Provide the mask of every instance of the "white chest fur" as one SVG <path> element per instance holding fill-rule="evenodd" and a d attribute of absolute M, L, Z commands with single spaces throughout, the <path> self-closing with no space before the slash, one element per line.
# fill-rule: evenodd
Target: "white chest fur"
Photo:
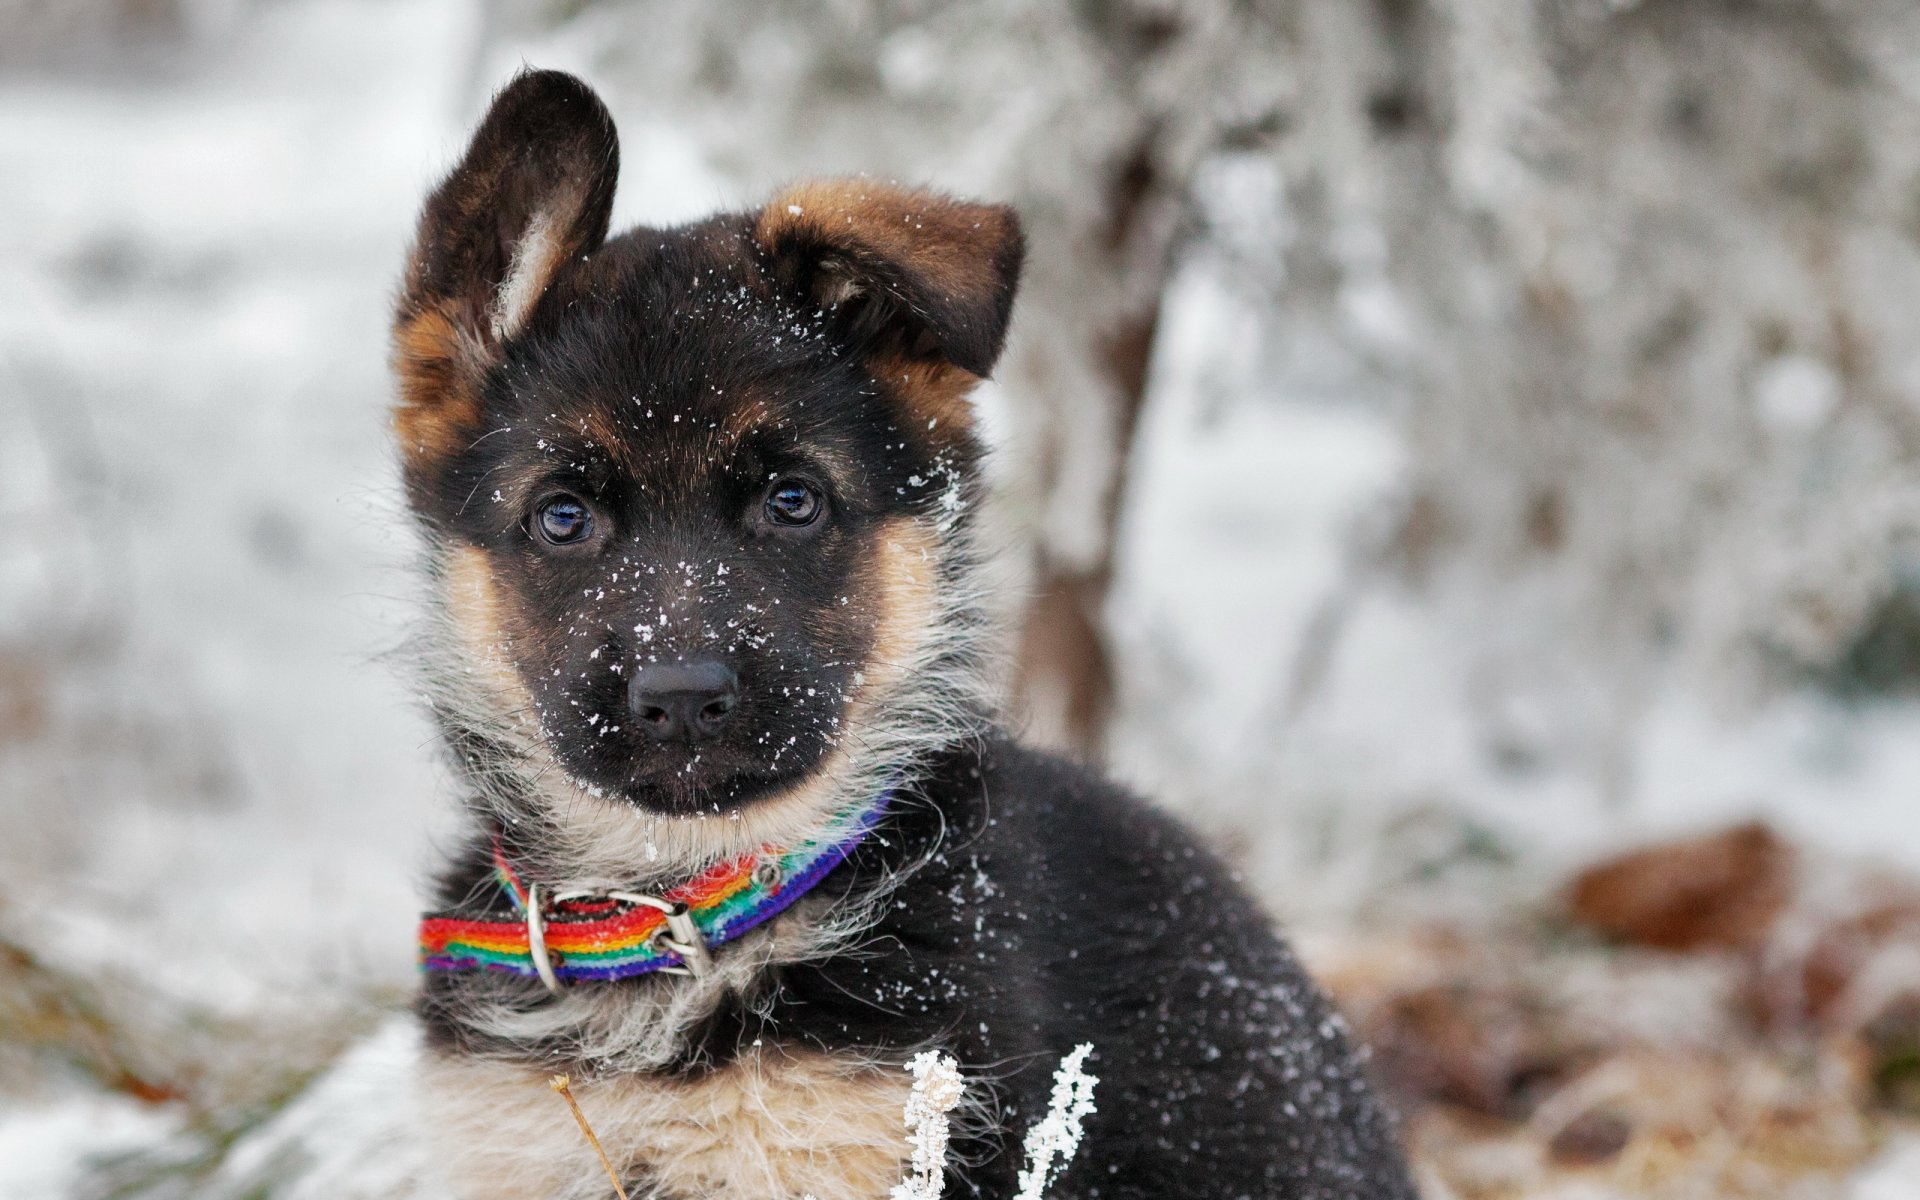
<path fill-rule="evenodd" d="M 642 1074 L 574 1083 L 573 1092 L 635 1200 L 797 1200 L 810 1194 L 820 1200 L 883 1200 L 899 1181 L 909 1152 L 903 1114 L 912 1079 L 900 1065 L 806 1051 L 760 1046 L 721 1070 L 683 1081 Z M 547 1075 L 524 1065 L 433 1055 L 422 1072 L 426 1115 L 442 1164 L 463 1200 L 601 1200 L 612 1195 L 605 1174 Z"/>

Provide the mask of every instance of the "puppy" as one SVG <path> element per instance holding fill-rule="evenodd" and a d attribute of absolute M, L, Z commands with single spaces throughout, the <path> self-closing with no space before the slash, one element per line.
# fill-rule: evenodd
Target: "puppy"
<path fill-rule="evenodd" d="M 1092 1043 L 1097 1105 L 1078 1156 L 1050 1194 L 1061 1197 L 1411 1197 L 1389 1120 L 1362 1077 L 1341 1024 L 1225 868 L 1175 822 L 1086 770 L 1021 746 L 998 729 L 982 676 L 989 637 L 970 532 L 982 456 L 967 393 L 994 365 L 1007 331 L 1024 245 L 1013 211 L 857 179 L 796 185 L 757 210 L 607 237 L 618 159 L 615 127 L 593 91 L 564 73 L 528 72 L 500 93 L 459 164 L 426 201 L 395 313 L 396 425 L 407 497 L 426 534 L 434 615 L 419 648 L 427 692 L 470 811 L 470 835 L 444 868 L 421 937 L 428 1118 L 454 1186 L 470 1200 L 607 1197 L 613 1189 L 547 1081 L 565 1072 L 630 1195 L 692 1200 L 886 1198 L 907 1167 L 905 1063 L 927 1048 L 953 1055 L 968 1076 L 945 1180 L 953 1195 L 1014 1196 L 1022 1135 L 1046 1110 L 1053 1068 L 1076 1043 Z"/>

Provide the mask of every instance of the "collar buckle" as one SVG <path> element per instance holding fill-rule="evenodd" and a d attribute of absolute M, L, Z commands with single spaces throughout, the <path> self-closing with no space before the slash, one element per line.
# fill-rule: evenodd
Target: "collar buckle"
<path fill-rule="evenodd" d="M 672 901 L 642 893 L 626 891 L 610 891 L 605 893 L 608 898 L 631 904 L 655 908 L 665 915 L 665 929 L 655 936 L 661 945 L 679 955 L 684 965 L 680 967 L 662 967 L 663 972 L 703 978 L 711 971 L 712 961 L 706 941 L 694 920 L 687 904 L 682 901 Z"/>
<path fill-rule="evenodd" d="M 642 893 L 616 890 L 603 892 L 571 890 L 545 894 L 541 884 L 528 884 L 525 906 L 530 957 L 538 977 L 553 995 L 561 994 L 561 983 L 554 969 L 554 956 L 546 944 L 545 932 L 548 904 L 599 896 L 631 905 L 655 908 L 665 916 L 665 925 L 654 936 L 654 942 L 681 957 L 683 965 L 658 968 L 662 973 L 703 978 L 711 972 L 712 959 L 705 939 L 686 904 Z"/>

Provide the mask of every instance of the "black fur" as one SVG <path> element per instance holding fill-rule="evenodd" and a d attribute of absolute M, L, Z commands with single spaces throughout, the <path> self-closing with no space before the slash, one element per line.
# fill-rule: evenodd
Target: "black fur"
<path fill-rule="evenodd" d="M 554 883 L 568 878 L 555 838 L 576 802 L 629 806 L 634 820 L 724 820 L 814 781 L 837 754 L 873 751 L 850 721 L 894 620 L 873 572 L 900 529 L 938 536 L 933 584 L 951 600 L 973 582 L 966 516 L 978 485 L 979 446 L 947 404 L 993 363 L 1003 345 L 1022 245 L 1007 210 L 857 184 L 671 231 L 642 229 L 602 242 L 608 192 L 581 164 L 612 161 L 611 123 L 579 82 L 541 72 L 507 90 L 461 165 L 430 201 L 396 322 L 409 493 L 441 561 L 478 554 L 494 594 L 499 638 L 572 800 L 542 801 L 551 774 L 501 731 L 442 704 L 449 748 L 477 802 L 473 838 L 439 879 L 439 907 L 509 912 L 489 878 L 491 840 Z M 755 1042 L 903 1059 L 930 1044 L 952 1052 L 998 1102 L 994 1127 L 960 1137 L 950 1177 L 962 1194 L 1011 1197 L 1021 1134 L 1044 1110 L 1054 1064 L 1076 1043 L 1093 1042 L 1099 1111 L 1055 1197 L 1281 1197 L 1386 1200 L 1413 1196 L 1389 1120 L 1366 1083 L 1341 1025 L 1229 872 L 1178 824 L 1083 768 L 1019 747 L 970 694 L 952 694 L 923 738 L 883 764 L 902 784 L 878 832 L 782 922 L 870 909 L 858 932 L 822 955 L 767 971 L 715 1000 L 650 1068 L 669 1078 L 720 1070 Z M 483 1029 L 482 1011 L 538 1012 L 552 1001 L 534 981 L 478 972 L 429 975 L 419 1010 L 436 1049 L 586 1073 L 630 1069 L 591 1052 L 566 1028 L 516 1039 Z M 629 729 L 624 672 L 659 657 L 720 656 L 741 678 L 741 711 L 722 736 L 699 748 L 652 745 Z M 577 196 L 567 246 L 524 322 L 496 345 L 478 328 L 531 220 L 556 195 Z M 877 722 L 920 719 L 926 692 L 966 675 L 979 648 L 977 612 L 955 599 L 936 614 L 944 657 L 882 697 Z M 760 515 L 769 480 L 818 482 L 829 499 L 828 519 L 804 530 L 773 528 Z M 543 496 L 579 496 L 600 523 L 580 546 L 543 545 L 530 527 Z M 684 982 L 657 975 L 593 987 L 608 1004 L 637 1003 Z M 638 860 L 621 868 L 631 887 L 677 883 Z M 476 686 L 444 663 L 443 693 Z M 436 312 L 465 334 L 457 344 L 439 336 Z"/>

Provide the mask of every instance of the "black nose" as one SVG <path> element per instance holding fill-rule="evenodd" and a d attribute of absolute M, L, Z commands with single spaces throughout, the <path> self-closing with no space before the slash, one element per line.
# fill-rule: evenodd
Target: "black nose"
<path fill-rule="evenodd" d="M 629 705 L 641 729 L 656 741 L 702 741 L 714 737 L 729 720 L 738 703 L 738 677 L 732 669 L 717 659 L 705 658 L 690 661 L 641 664 L 629 683 Z"/>

